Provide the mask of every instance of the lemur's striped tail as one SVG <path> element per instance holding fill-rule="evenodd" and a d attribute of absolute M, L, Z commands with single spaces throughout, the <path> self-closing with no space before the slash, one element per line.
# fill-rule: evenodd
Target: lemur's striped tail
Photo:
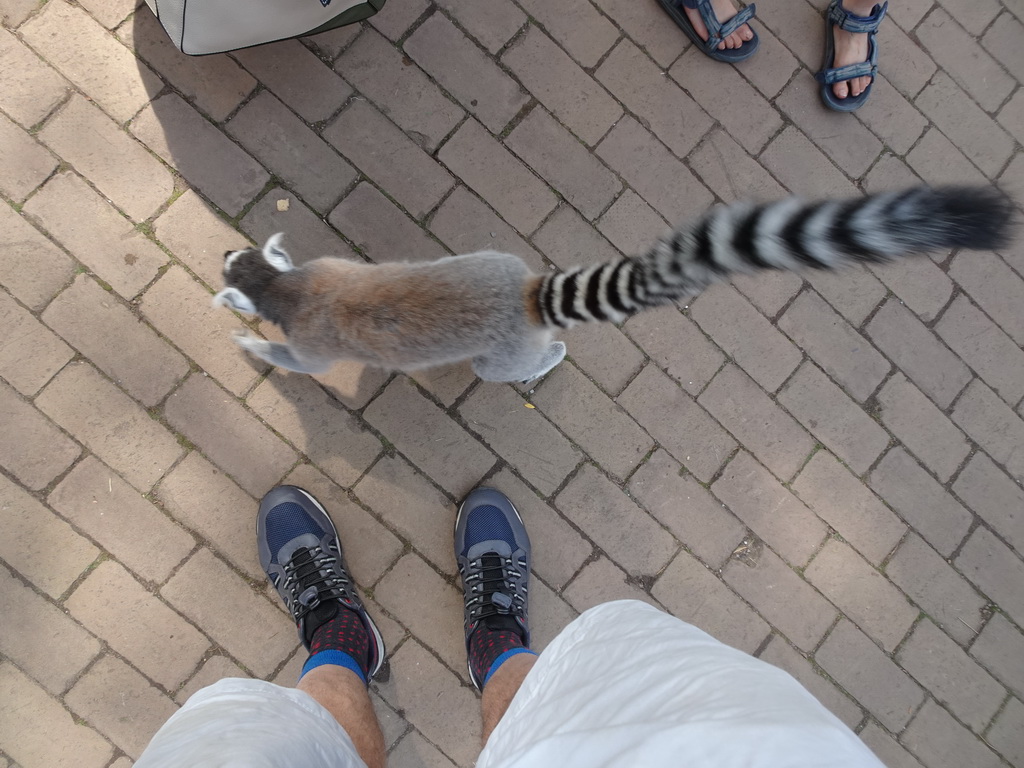
<path fill-rule="evenodd" d="M 832 269 L 858 262 L 881 262 L 912 253 L 955 248 L 987 250 L 1001 247 L 1008 241 L 1014 218 L 1012 203 L 993 187 L 918 187 L 903 191 L 847 200 L 810 203 L 794 198 L 763 205 L 744 203 L 716 207 L 700 218 L 683 224 L 661 239 L 646 254 L 545 277 L 537 293 L 538 310 L 545 325 L 567 328 L 584 321 L 619 321 L 643 309 L 698 294 L 710 284 L 733 273 L 767 269 L 794 270 L 804 268 Z"/>

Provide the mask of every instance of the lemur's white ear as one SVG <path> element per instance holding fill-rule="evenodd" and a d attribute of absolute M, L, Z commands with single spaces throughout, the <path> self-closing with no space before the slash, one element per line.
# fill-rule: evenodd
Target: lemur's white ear
<path fill-rule="evenodd" d="M 220 291 L 213 298 L 212 303 L 212 307 L 227 306 L 240 312 L 252 314 L 257 314 L 257 310 L 253 302 L 241 291 L 235 287 L 227 287 Z"/>
<path fill-rule="evenodd" d="M 262 253 L 265 259 L 268 263 L 279 271 L 284 272 L 294 269 L 294 266 L 288 254 L 283 248 L 281 244 L 284 236 L 283 233 L 274 233 L 267 241 L 263 249 Z"/>

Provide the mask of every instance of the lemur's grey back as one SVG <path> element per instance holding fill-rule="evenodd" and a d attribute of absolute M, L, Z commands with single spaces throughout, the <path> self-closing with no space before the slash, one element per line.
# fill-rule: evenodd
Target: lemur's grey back
<path fill-rule="evenodd" d="M 619 321 L 640 310 L 698 294 L 709 285 L 731 273 L 770 269 L 793 270 L 803 268 L 832 269 L 856 262 L 880 262 L 910 253 L 962 247 L 982 250 L 995 249 L 1006 242 L 1013 217 L 1011 202 L 994 189 L 973 187 L 918 188 L 842 201 L 806 202 L 795 197 L 763 205 L 740 203 L 716 207 L 700 218 L 680 225 L 640 257 L 619 259 L 589 268 L 579 268 L 546 277 L 538 292 L 539 311 L 546 325 L 565 328 L 587 321 Z"/>

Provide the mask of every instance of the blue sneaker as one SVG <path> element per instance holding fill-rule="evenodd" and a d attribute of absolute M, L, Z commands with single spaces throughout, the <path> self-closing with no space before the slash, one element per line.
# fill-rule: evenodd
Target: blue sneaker
<path fill-rule="evenodd" d="M 529 647 L 528 602 L 528 585 L 531 552 L 530 541 L 521 517 L 509 499 L 499 491 L 489 488 L 478 488 L 469 494 L 459 508 L 455 526 L 455 554 L 464 588 L 464 621 L 470 677 L 477 690 L 482 690 L 485 671 L 474 670 L 470 646 L 473 633 L 482 626 L 494 631 L 510 631 L 518 634 L 525 649 Z"/>
<path fill-rule="evenodd" d="M 321 504 L 308 492 L 295 486 L 281 485 L 271 490 L 261 501 L 257 521 L 257 534 L 260 562 L 268 577 L 298 625 L 298 635 L 308 651 L 316 629 L 336 616 L 341 605 L 354 612 L 361 618 L 369 636 L 369 657 L 366 661 L 367 679 L 372 678 L 380 669 L 385 659 L 385 646 L 380 632 L 366 611 L 346 568 L 337 530 Z"/>

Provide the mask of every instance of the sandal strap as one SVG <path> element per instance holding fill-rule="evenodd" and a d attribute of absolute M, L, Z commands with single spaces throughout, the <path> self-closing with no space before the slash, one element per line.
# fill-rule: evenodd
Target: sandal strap
<path fill-rule="evenodd" d="M 852 33 L 869 33 L 876 32 L 887 11 L 888 5 L 887 1 L 880 5 L 875 5 L 872 10 L 872 14 L 868 16 L 860 16 L 849 12 L 842 8 L 840 0 L 832 0 L 827 11 L 829 21 L 845 31 Z"/>
<path fill-rule="evenodd" d="M 697 8 L 708 31 L 709 36 L 704 46 L 707 50 L 716 49 L 721 42 L 740 27 L 755 17 L 756 11 L 756 4 L 752 3 L 735 15 L 724 24 L 719 22 L 711 5 L 711 0 L 699 0 Z"/>
<path fill-rule="evenodd" d="M 829 85 L 863 76 L 871 76 L 873 79 L 877 73 L 877 64 L 870 62 L 859 62 L 841 67 L 824 70 L 815 74 L 815 79 L 824 84 Z"/>

